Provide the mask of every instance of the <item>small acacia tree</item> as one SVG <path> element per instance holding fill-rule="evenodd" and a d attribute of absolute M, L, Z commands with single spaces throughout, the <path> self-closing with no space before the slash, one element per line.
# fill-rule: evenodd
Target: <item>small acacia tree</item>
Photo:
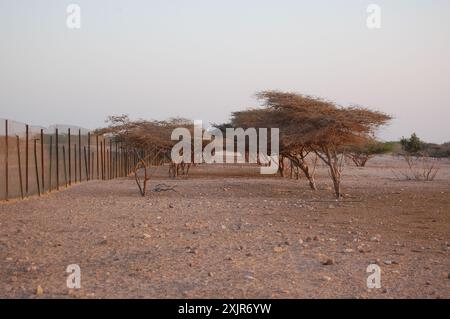
<path fill-rule="evenodd" d="M 174 129 L 182 127 L 188 129 L 192 134 L 193 130 L 193 122 L 189 120 L 181 118 L 174 118 L 164 121 L 132 120 L 126 115 L 119 116 L 111 116 L 107 118 L 108 127 L 96 131 L 97 134 L 108 134 L 114 137 L 115 140 L 122 143 L 135 152 L 139 159 L 137 164 L 134 169 L 135 178 L 141 195 L 145 195 L 149 178 L 147 168 L 149 164 L 163 165 L 166 161 L 170 163 L 169 169 L 169 173 L 172 177 L 176 177 L 181 164 L 174 164 L 171 160 L 171 153 L 172 147 L 178 142 L 171 140 L 171 135 Z M 144 181 L 140 180 L 138 173 L 142 168 L 144 171 Z M 182 162 L 181 169 L 187 169 Z"/>
<path fill-rule="evenodd" d="M 385 143 L 377 141 L 374 139 L 370 139 L 363 143 L 351 145 L 346 147 L 346 151 L 348 158 L 350 158 L 357 167 L 364 167 L 368 161 L 368 160 L 377 155 L 385 154 L 393 152 L 393 143 Z"/>

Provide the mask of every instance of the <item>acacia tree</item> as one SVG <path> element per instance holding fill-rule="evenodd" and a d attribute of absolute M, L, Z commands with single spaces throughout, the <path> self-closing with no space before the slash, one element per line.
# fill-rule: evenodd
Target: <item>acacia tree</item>
<path fill-rule="evenodd" d="M 262 101 L 264 108 L 232 113 L 231 125 L 243 127 L 276 127 L 280 129 L 280 154 L 293 160 L 292 162 L 298 165 L 310 182 L 311 189 L 315 189 L 314 175 L 310 173 L 307 156 L 311 152 L 315 153 L 327 166 L 332 180 L 336 197 L 341 198 L 341 178 L 344 165 L 345 146 L 358 144 L 371 138 L 377 128 L 387 123 L 391 119 L 388 115 L 359 106 L 341 107 L 332 102 L 305 95 L 275 91 L 264 91 L 257 94 L 258 99 Z"/>
<path fill-rule="evenodd" d="M 393 151 L 393 145 L 390 143 L 386 143 L 380 142 L 374 139 L 370 139 L 363 143 L 348 146 L 346 149 L 347 155 L 353 162 L 357 167 L 364 167 L 369 160 L 376 155 L 385 154 Z"/>
<path fill-rule="evenodd" d="M 171 140 L 171 135 L 174 129 L 182 127 L 188 129 L 192 134 L 193 128 L 193 122 L 189 120 L 181 118 L 174 118 L 164 121 L 130 120 L 127 115 L 111 116 L 107 119 L 108 127 L 97 130 L 96 134 L 107 134 L 113 137 L 116 141 L 128 146 L 137 156 L 138 160 L 133 172 L 142 197 L 146 192 L 146 188 L 149 177 L 147 173 L 148 166 L 153 164 L 160 165 L 169 162 L 169 174 L 172 178 L 178 176 L 179 169 L 182 169 L 184 174 L 187 174 L 190 163 L 185 163 L 177 164 L 172 162 L 171 157 L 171 153 L 172 147 L 178 142 Z M 142 182 L 140 179 L 138 173 L 142 168 L 144 171 L 144 178 Z"/>

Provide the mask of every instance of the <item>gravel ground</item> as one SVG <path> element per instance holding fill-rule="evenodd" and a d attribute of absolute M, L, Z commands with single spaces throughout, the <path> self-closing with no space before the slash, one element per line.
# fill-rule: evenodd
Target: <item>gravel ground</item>
<path fill-rule="evenodd" d="M 161 183 L 175 187 L 175 191 L 151 192 L 145 197 L 139 197 L 133 178 L 108 181 L 94 181 L 73 186 L 66 190 L 27 200 L 0 204 L 0 298 L 301 298 L 450 298 L 450 164 L 443 161 L 437 181 L 431 182 L 402 181 L 393 178 L 393 171 L 401 169 L 403 163 L 396 159 L 384 157 L 375 159 L 363 170 L 352 166 L 346 167 L 343 185 L 345 197 L 341 202 L 335 202 L 324 167 L 318 170 L 318 192 L 309 191 L 306 181 L 260 176 L 255 167 L 207 165 L 193 168 L 189 178 L 169 179 L 159 169 L 153 172 L 150 189 Z M 81 289 L 75 290 L 66 288 L 66 266 L 77 263 L 81 268 Z M 381 266 L 381 289 L 367 289 L 367 266 L 373 262 Z"/>

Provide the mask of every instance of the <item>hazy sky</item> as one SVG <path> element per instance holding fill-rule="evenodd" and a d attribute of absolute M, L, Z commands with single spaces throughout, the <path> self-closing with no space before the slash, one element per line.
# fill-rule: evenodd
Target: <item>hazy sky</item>
<path fill-rule="evenodd" d="M 213 122 L 226 122 L 231 111 L 257 105 L 253 93 L 266 89 L 280 89 L 315 95 L 334 100 L 342 104 L 360 104 L 392 114 L 396 119 L 379 135 L 385 139 L 396 139 L 415 131 L 425 140 L 439 142 L 450 140 L 450 1 L 446 0 L 327 0 L 302 1 L 298 0 L 184 0 L 126 0 L 71 0 L 0 0 L 0 116 L 37 125 L 70 124 L 93 128 L 103 125 L 107 115 L 127 113 L 133 118 L 163 119 L 168 117 L 179 116 Z M 71 30 L 66 27 L 66 8 L 72 2 L 81 6 L 81 30 Z M 381 29 L 373 30 L 366 28 L 367 7 L 371 2 L 381 6 Z"/>

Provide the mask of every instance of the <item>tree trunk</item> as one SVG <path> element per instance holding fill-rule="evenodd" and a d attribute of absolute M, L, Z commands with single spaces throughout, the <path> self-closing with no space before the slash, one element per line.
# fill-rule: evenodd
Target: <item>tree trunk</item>
<path fill-rule="evenodd" d="M 300 157 L 298 157 L 291 155 L 287 155 L 291 162 L 291 164 L 294 164 L 301 169 L 307 179 L 308 179 L 310 188 L 313 190 L 317 190 L 317 187 L 315 182 L 314 171 L 315 170 L 311 171 L 306 161 L 306 156 L 304 155 L 300 155 Z"/>
<path fill-rule="evenodd" d="M 329 168 L 330 176 L 333 182 L 334 189 L 336 198 L 339 199 L 341 198 L 341 175 L 343 167 L 343 163 L 345 155 L 343 153 L 340 160 L 337 152 L 335 148 L 331 149 L 330 150 L 330 146 L 326 145 L 327 146 L 321 146 L 322 155 L 319 151 L 315 151 L 315 152 Z"/>

